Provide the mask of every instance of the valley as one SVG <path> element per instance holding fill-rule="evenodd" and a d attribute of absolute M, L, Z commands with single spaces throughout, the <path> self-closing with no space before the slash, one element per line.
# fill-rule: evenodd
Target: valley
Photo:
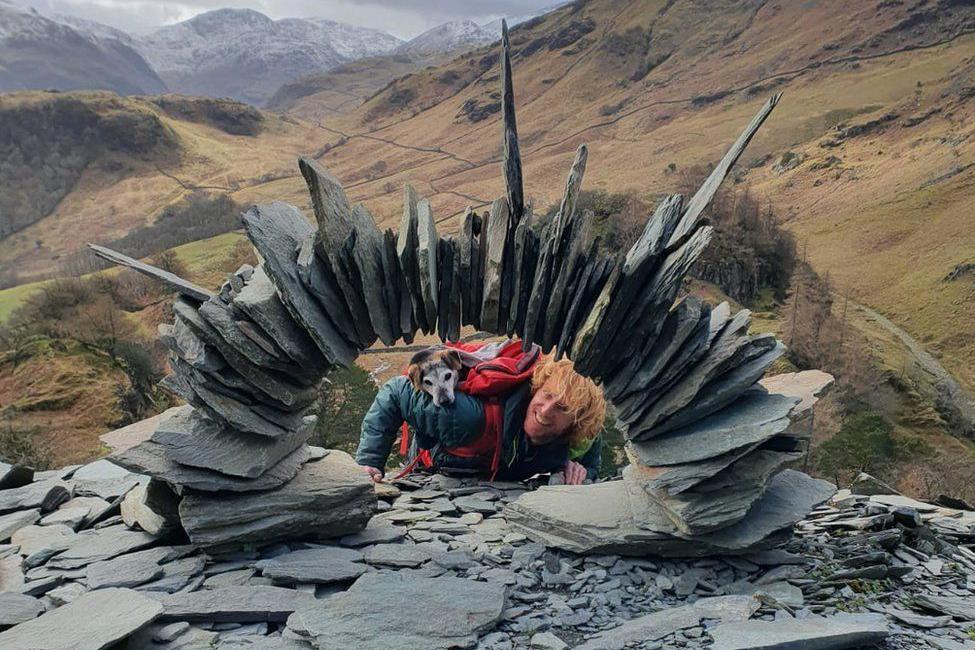
<path fill-rule="evenodd" d="M 969 270 L 975 262 L 975 132 L 975 10 L 957 3 L 881 2 L 853 6 L 829 0 L 802 6 L 765 2 L 707 3 L 640 0 L 595 0 L 570 4 L 511 29 L 518 123 L 526 191 L 537 215 L 558 200 L 577 145 L 590 147 L 585 189 L 632 193 L 651 204 L 676 187 L 687 169 L 712 164 L 770 93 L 783 92 L 783 99 L 737 166 L 728 184 L 756 195 L 796 239 L 798 250 L 835 291 L 834 313 L 844 297 L 865 307 L 850 323 L 866 339 L 874 360 L 892 378 L 903 372 L 905 358 L 929 353 L 968 393 L 975 393 L 975 279 Z M 230 197 L 240 206 L 282 199 L 312 214 L 296 156 L 312 155 L 341 180 L 352 200 L 364 202 L 383 227 L 398 227 L 405 182 L 429 199 L 441 233 L 456 233 L 458 218 L 469 204 L 478 211 L 501 193 L 497 48 L 489 44 L 466 52 L 416 59 L 386 55 L 361 59 L 287 83 L 271 95 L 256 134 L 233 133 L 206 119 L 203 100 L 182 99 L 181 109 L 144 95 L 110 100 L 104 95 L 61 93 L 57 100 L 75 97 L 101 111 L 149 115 L 168 133 L 165 148 L 148 156 L 116 152 L 88 163 L 51 210 L 0 241 L 0 270 L 16 273 L 16 286 L 0 292 L 0 316 L 30 293 L 24 284 L 49 279 L 84 241 L 109 242 L 153 222 L 164 209 L 199 191 Z M 54 102 L 55 96 L 12 94 L 0 100 L 0 116 L 14 104 Z M 230 253 L 230 234 L 196 245 L 216 256 Z M 221 280 L 217 265 L 190 278 L 211 287 Z M 879 325 L 867 310 L 874 310 L 921 348 Z M 783 313 L 772 309 L 762 326 L 781 332 Z"/>

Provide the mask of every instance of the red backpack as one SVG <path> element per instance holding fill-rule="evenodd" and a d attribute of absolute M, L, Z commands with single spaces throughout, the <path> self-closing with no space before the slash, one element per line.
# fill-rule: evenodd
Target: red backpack
<path fill-rule="evenodd" d="M 522 341 L 513 341 L 500 350 L 495 358 L 481 362 L 468 369 L 467 376 L 456 386 L 459 391 L 484 400 L 485 426 L 480 435 L 468 444 L 444 449 L 447 453 L 465 458 L 491 457 L 492 481 L 500 466 L 503 435 L 503 412 L 502 399 L 523 383 L 530 380 L 541 352 L 537 345 L 532 345 L 527 351 L 523 350 Z M 409 473 L 420 463 L 426 468 L 433 467 L 433 460 L 429 450 L 419 450 L 417 455 L 393 480 L 401 478 Z M 447 342 L 446 347 L 474 353 L 484 347 L 485 343 Z M 404 421 L 400 443 L 400 455 L 408 456 L 410 443 L 408 426 Z"/>

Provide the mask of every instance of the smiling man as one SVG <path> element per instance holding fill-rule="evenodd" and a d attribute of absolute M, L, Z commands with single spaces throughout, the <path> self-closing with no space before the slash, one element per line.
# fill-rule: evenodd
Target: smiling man
<path fill-rule="evenodd" d="M 430 396 L 414 389 L 407 377 L 396 377 L 383 385 L 364 419 L 356 459 L 376 481 L 382 479 L 387 458 L 401 424 L 406 421 L 414 431 L 418 446 L 430 453 L 433 469 L 448 474 L 492 476 L 506 480 L 524 480 L 536 474 L 562 471 L 568 484 L 577 484 L 597 478 L 601 460 L 601 432 L 605 417 L 606 405 L 600 389 L 590 380 L 576 373 L 571 362 L 542 357 L 535 366 L 531 379 L 501 398 L 500 450 L 496 449 L 498 437 L 484 436 L 485 429 L 489 429 L 484 400 L 457 391 L 452 405 L 436 406 Z"/>

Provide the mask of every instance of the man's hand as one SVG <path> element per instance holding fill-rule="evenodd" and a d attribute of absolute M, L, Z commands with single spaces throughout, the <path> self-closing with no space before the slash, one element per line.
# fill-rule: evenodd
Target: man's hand
<path fill-rule="evenodd" d="M 578 485 L 583 483 L 587 477 L 587 469 L 582 465 L 573 461 L 568 461 L 564 467 L 563 471 L 564 473 L 565 484 L 572 485 Z"/>
<path fill-rule="evenodd" d="M 370 466 L 360 465 L 360 469 L 368 474 L 373 481 L 378 483 L 382 481 L 384 474 L 380 469 Z"/>

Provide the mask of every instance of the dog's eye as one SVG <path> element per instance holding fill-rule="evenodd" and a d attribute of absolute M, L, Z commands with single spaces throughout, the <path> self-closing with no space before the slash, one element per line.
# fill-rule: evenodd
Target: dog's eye
<path fill-rule="evenodd" d="M 432 386 L 433 384 L 432 380 L 428 378 L 425 378 L 423 381 L 424 384 L 428 386 Z"/>
<path fill-rule="evenodd" d="M 445 375 L 445 380 L 449 381 L 450 380 L 452 379 L 453 375 L 451 372 L 447 372 Z"/>

